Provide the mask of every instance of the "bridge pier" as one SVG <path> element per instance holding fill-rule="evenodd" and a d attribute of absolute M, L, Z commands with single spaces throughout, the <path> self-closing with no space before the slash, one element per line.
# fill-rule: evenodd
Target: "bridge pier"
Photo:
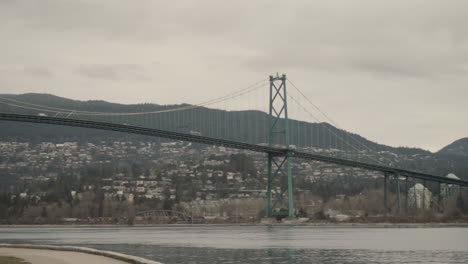
<path fill-rule="evenodd" d="M 400 191 L 400 187 L 399 174 L 394 174 L 396 175 L 395 178 L 397 181 L 397 193 L 398 213 L 400 216 L 401 212 L 401 204 Z"/>
<path fill-rule="evenodd" d="M 384 174 L 384 217 L 387 218 L 388 209 L 387 192 L 387 188 L 388 174 L 386 171 Z"/>
<path fill-rule="evenodd" d="M 275 215 L 285 215 L 291 218 L 295 216 L 294 204 L 293 183 L 292 172 L 290 162 L 291 156 L 289 142 L 289 128 L 287 103 L 286 82 L 286 75 L 270 76 L 269 118 L 269 131 L 268 138 L 269 148 L 277 144 L 285 146 L 285 152 L 278 155 L 268 154 L 267 199 L 267 208 L 266 216 L 271 217 Z M 277 192 L 278 188 L 273 188 L 273 184 L 279 184 L 279 193 Z M 285 200 L 285 195 L 287 198 L 287 204 Z M 275 190 L 274 196 L 273 194 L 273 189 Z M 287 196 L 284 194 L 287 192 Z"/>
<path fill-rule="evenodd" d="M 442 210 L 442 199 L 441 188 L 441 184 L 442 183 L 438 182 L 438 203 L 437 201 L 438 205 L 438 211 L 441 212 Z"/>
<path fill-rule="evenodd" d="M 408 214 L 408 190 L 409 192 L 408 183 L 408 178 L 410 177 L 406 176 L 405 183 L 405 211 L 407 216 Z"/>
<path fill-rule="evenodd" d="M 425 199 L 426 201 L 425 196 L 426 180 L 423 180 L 423 185 L 424 189 L 423 187 L 422 207 L 424 211 L 426 210 L 425 205 L 426 202 Z"/>
<path fill-rule="evenodd" d="M 271 217 L 273 216 L 272 207 L 272 192 L 271 188 L 272 184 L 272 160 L 273 158 L 271 153 L 268 153 L 268 160 L 267 183 L 267 208 L 266 215 L 267 217 Z"/>
<path fill-rule="evenodd" d="M 289 158 L 290 158 L 290 154 L 288 152 L 287 155 L 287 162 L 286 166 L 288 178 L 288 216 L 290 217 L 294 217 L 295 215 L 294 203 L 293 184 L 292 171 Z"/>
<path fill-rule="evenodd" d="M 458 185 L 456 186 L 458 186 L 457 190 L 458 188 L 459 197 L 460 201 L 463 201 L 462 190 L 462 186 Z"/>

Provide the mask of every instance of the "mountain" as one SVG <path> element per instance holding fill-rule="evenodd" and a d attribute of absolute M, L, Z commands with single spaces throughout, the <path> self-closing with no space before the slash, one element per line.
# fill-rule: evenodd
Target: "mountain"
<path fill-rule="evenodd" d="M 443 148 L 437 152 L 438 154 L 447 155 L 453 155 L 464 156 L 468 157 L 468 137 L 457 140 Z"/>

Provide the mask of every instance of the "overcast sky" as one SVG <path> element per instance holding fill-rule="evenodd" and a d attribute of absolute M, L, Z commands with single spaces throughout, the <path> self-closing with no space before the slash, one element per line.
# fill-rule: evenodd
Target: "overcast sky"
<path fill-rule="evenodd" d="M 22 93 L 31 92 L 50 93 L 79 100 L 100 99 L 114 102 L 129 103 L 151 102 L 159 104 L 196 103 L 239 89 L 277 72 L 284 73 L 318 105 L 344 128 L 377 142 L 394 146 L 419 147 L 435 151 L 457 139 L 468 136 L 468 1 L 407 1 L 290 1 L 174 1 L 24 0 L 0 0 L 0 93 Z"/>

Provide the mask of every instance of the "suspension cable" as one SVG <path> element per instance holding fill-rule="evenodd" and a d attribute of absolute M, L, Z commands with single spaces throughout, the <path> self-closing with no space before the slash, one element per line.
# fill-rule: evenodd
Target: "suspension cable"
<path fill-rule="evenodd" d="M 343 130 L 340 125 L 336 122 L 323 111 L 306 96 L 293 82 L 288 79 L 288 82 L 300 93 L 302 97 L 316 109 L 331 123 L 337 128 Z M 346 133 L 347 136 L 354 141 L 369 151 L 373 152 L 376 150 L 374 150 L 360 141 L 355 138 L 352 134 L 348 133 Z M 342 137 L 341 139 L 342 141 L 349 145 Z"/>
<path fill-rule="evenodd" d="M 352 148 L 356 151 L 359 152 L 360 150 L 355 146 L 351 144 L 347 141 L 345 140 L 329 127 L 327 126 L 324 127 L 337 138 L 339 139 L 347 145 Z M 318 122 L 320 122 L 320 120 L 314 115 L 305 107 L 295 98 L 290 95 L 287 96 L 290 98 L 300 107 L 307 113 L 315 120 Z M 372 157 L 370 157 L 370 159 L 380 164 L 384 164 L 381 161 Z"/>

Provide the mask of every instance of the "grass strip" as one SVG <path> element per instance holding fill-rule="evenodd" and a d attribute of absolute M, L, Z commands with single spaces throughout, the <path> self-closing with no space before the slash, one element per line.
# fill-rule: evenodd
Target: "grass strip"
<path fill-rule="evenodd" d="M 23 259 L 18 258 L 9 256 L 0 256 L 0 264 L 30 264 L 32 263 L 28 262 Z"/>

